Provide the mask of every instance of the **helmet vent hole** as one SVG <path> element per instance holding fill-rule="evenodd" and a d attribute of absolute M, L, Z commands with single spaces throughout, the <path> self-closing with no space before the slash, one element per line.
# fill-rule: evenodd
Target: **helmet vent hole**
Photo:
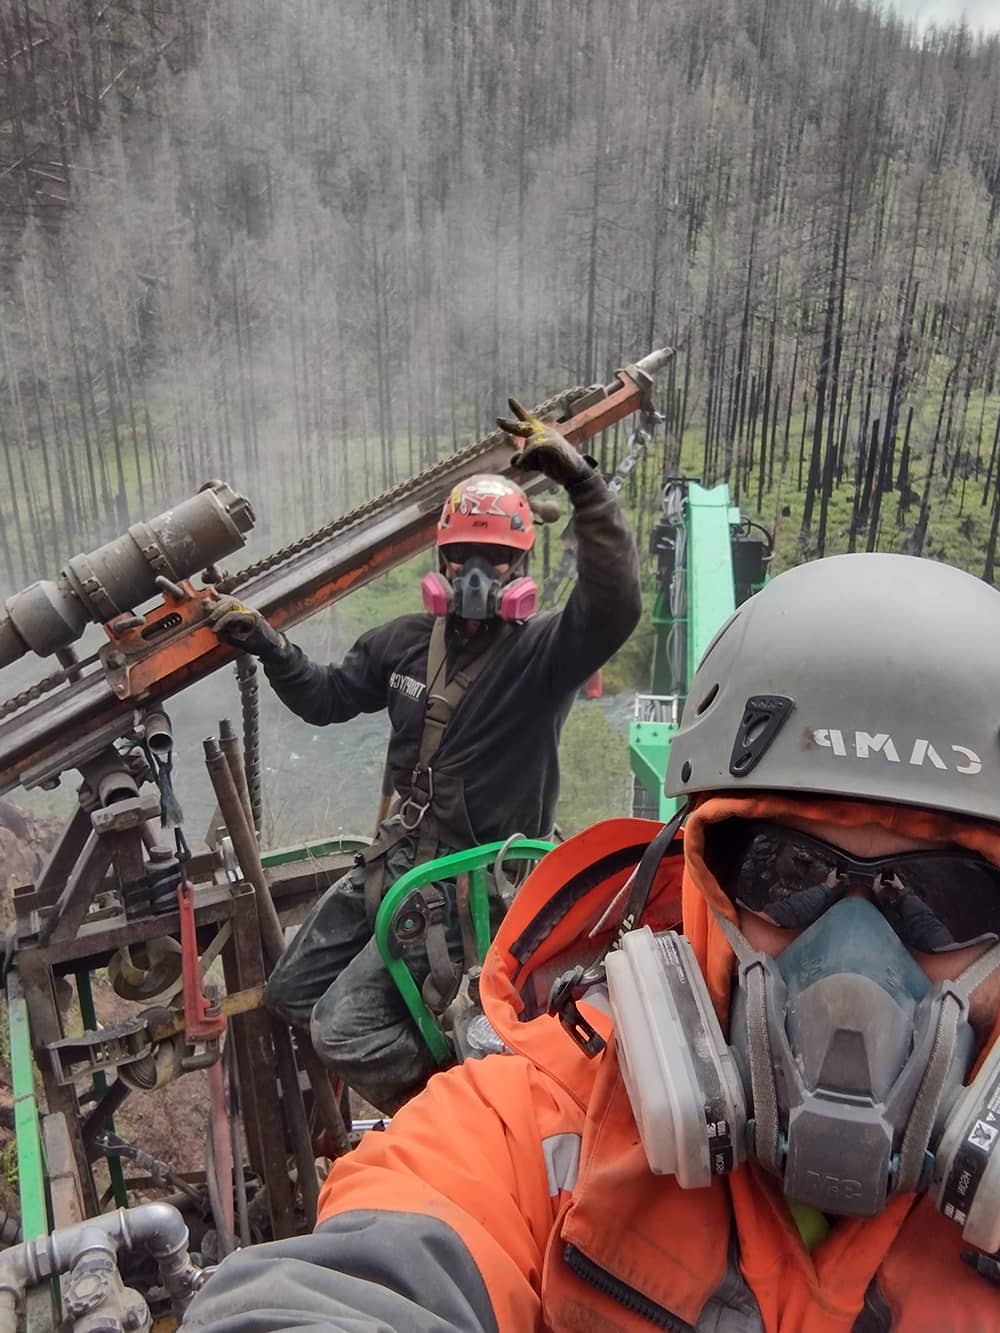
<path fill-rule="evenodd" d="M 681 779 L 685 784 L 690 780 L 692 772 L 692 767 L 689 761 L 684 761 L 681 770 Z"/>
<path fill-rule="evenodd" d="M 743 716 L 735 739 L 729 767 L 730 774 L 735 777 L 743 777 L 751 772 L 769 748 L 788 716 L 795 706 L 794 702 L 789 696 L 775 695 L 752 695 L 746 702 Z"/>
<path fill-rule="evenodd" d="M 748 749 L 755 745 L 759 740 L 768 726 L 770 718 L 761 718 L 756 720 L 749 726 L 745 730 L 743 736 L 743 745 Z"/>
<path fill-rule="evenodd" d="M 720 689 L 720 685 L 717 681 L 709 690 L 697 706 L 695 712 L 697 717 L 703 715 L 712 705 L 717 697 Z"/>

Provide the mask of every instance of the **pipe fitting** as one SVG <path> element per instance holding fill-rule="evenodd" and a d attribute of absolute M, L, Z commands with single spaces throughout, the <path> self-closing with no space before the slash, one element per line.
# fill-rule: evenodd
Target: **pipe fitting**
<path fill-rule="evenodd" d="M 17 1302 L 24 1290 L 53 1276 L 67 1273 L 82 1256 L 93 1253 L 109 1253 L 116 1257 L 119 1246 L 131 1250 L 143 1247 L 157 1263 L 161 1280 L 170 1297 L 175 1315 L 180 1319 L 203 1280 L 201 1272 L 194 1265 L 188 1252 L 189 1236 L 188 1229 L 180 1212 L 170 1204 L 153 1202 L 103 1215 L 0 1252 L 0 1333 L 17 1333 L 16 1310 Z"/>

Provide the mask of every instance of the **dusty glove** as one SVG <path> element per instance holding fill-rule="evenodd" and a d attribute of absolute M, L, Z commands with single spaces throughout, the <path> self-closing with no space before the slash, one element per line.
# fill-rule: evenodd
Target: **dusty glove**
<path fill-rule="evenodd" d="M 524 448 L 511 460 L 512 469 L 523 471 L 538 471 L 559 485 L 566 486 L 588 474 L 591 467 L 574 446 L 567 441 L 554 427 L 543 422 L 524 408 L 517 400 L 511 398 L 507 401 L 516 420 L 498 418 L 498 425 L 510 434 L 525 439 Z"/>
<path fill-rule="evenodd" d="M 289 645 L 285 637 L 272 627 L 260 613 L 240 602 L 237 598 L 227 595 L 220 595 L 209 612 L 209 622 L 219 639 L 233 647 L 266 660 L 273 660 L 281 657 L 287 652 Z"/>

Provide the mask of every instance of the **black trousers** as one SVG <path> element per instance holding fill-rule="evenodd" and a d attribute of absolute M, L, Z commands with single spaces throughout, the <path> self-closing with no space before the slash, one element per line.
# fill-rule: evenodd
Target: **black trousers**
<path fill-rule="evenodd" d="M 438 1067 L 383 962 L 366 915 L 363 888 L 350 872 L 329 888 L 306 919 L 269 978 L 263 999 L 268 1009 L 295 1027 L 308 1028 L 316 1051 L 327 1066 L 372 1105 L 389 1115 L 418 1090 Z M 407 837 L 390 848 L 385 859 L 384 888 L 388 888 L 415 863 L 416 839 Z M 461 934 L 456 912 L 454 881 L 440 883 L 449 905 L 446 932 L 451 958 L 462 959 Z M 422 943 L 417 943 L 404 957 L 419 987 L 431 970 Z M 438 848 L 440 856 L 450 849 Z"/>

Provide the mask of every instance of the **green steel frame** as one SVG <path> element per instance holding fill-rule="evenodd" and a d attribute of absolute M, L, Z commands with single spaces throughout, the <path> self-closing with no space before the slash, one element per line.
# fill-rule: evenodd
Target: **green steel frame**
<path fill-rule="evenodd" d="M 655 718 L 636 718 L 630 725 L 630 768 L 646 797 L 645 807 L 663 823 L 674 815 L 678 801 L 664 795 L 663 788 L 670 747 L 678 726 L 684 695 L 670 697 L 670 675 L 667 644 L 670 633 L 679 623 L 683 625 L 685 644 L 684 683 L 686 689 L 703 654 L 715 633 L 736 609 L 731 536 L 742 521 L 740 510 L 731 506 L 728 487 L 724 483 L 708 489 L 693 481 L 686 482 L 683 514 L 686 536 L 683 576 L 686 581 L 686 614 L 677 620 L 670 615 L 669 587 L 659 587 L 652 616 L 654 636 L 651 696 L 663 701 Z"/>
<path fill-rule="evenodd" d="M 95 1030 L 97 1025 L 90 971 L 84 967 L 75 972 L 81 1015 L 81 1020 L 85 1030 Z M 110 1155 L 107 1160 L 112 1192 L 117 1207 L 128 1207 L 128 1195 L 121 1159 Z M 93 1076 L 92 1085 L 95 1101 L 99 1101 L 108 1088 L 107 1078 L 103 1071 L 96 1071 Z M 114 1133 L 114 1121 L 109 1119 L 104 1126 L 109 1132 Z"/>
<path fill-rule="evenodd" d="M 34 1240 L 50 1231 L 47 1199 L 45 1158 L 41 1132 L 39 1112 L 34 1085 L 34 1065 L 31 1046 L 27 1003 L 15 972 L 8 976 L 6 989 L 18 1176 L 22 1233 L 25 1240 Z"/>
<path fill-rule="evenodd" d="M 334 855 L 345 852 L 358 852 L 371 844 L 371 838 L 347 835 L 340 835 L 334 838 L 318 840 L 276 849 L 261 854 L 261 862 L 265 868 L 279 866 Z"/>

